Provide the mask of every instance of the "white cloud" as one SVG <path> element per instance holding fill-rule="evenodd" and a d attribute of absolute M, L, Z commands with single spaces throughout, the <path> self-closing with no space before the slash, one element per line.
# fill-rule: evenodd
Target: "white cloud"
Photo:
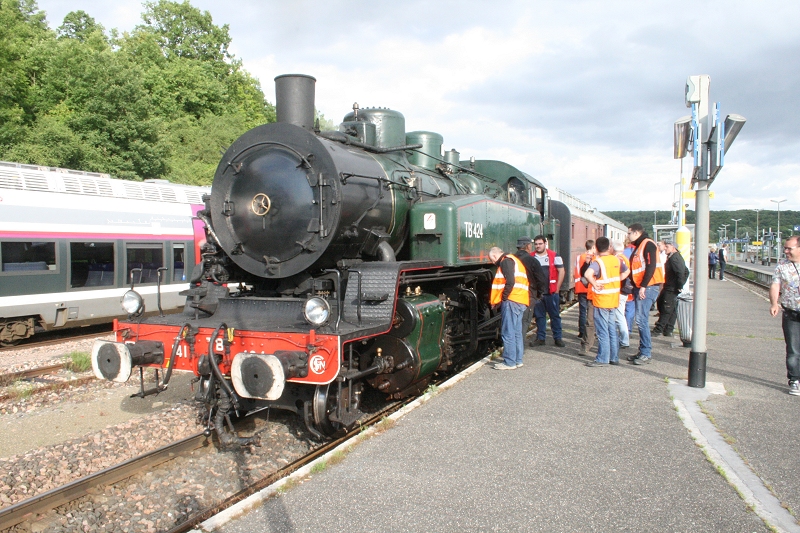
<path fill-rule="evenodd" d="M 233 51 L 260 81 L 269 100 L 274 101 L 273 77 L 293 71 L 317 77 L 317 108 L 336 122 L 357 102 L 362 106 L 392 107 L 405 115 L 408 130 L 432 130 L 443 134 L 446 148 L 456 148 L 465 157 L 507 160 L 551 187 L 560 187 L 601 209 L 670 209 L 681 166 L 672 159 L 672 122 L 689 111 L 683 106 L 683 86 L 687 75 L 705 73 L 712 76 L 711 98 L 722 103 L 723 113 L 740 113 L 749 120 L 727 157 L 726 166 L 711 188 L 717 192 L 711 208 L 775 207 L 768 198 L 787 196 L 783 209 L 800 208 L 798 151 L 800 132 L 794 123 L 794 104 L 800 97 L 800 4 L 770 0 L 764 2 L 669 0 L 640 3 L 613 1 L 527 2 L 522 0 L 494 3 L 478 0 L 375 2 L 368 0 L 229 1 L 191 0 L 194 6 L 211 12 L 217 24 L 230 24 Z M 43 0 L 39 2 L 55 28 L 68 10 L 83 9 L 107 27 L 128 30 L 138 23 L 142 7 L 138 0 L 108 3 L 97 0 Z"/>

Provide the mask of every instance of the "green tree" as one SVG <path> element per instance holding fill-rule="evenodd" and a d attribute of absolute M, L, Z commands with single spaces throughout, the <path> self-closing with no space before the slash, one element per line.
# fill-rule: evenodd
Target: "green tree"
<path fill-rule="evenodd" d="M 94 31 L 84 40 L 68 38 L 50 42 L 39 50 L 48 58 L 41 76 L 41 83 L 34 89 L 38 117 L 25 138 L 9 150 L 5 157 L 22 162 L 43 162 L 54 165 L 109 173 L 122 177 L 156 178 L 162 176 L 167 168 L 166 157 L 168 149 L 161 140 L 160 121 L 152 115 L 151 100 L 141 81 L 141 68 L 113 50 L 101 32 Z"/>
<path fill-rule="evenodd" d="M 45 13 L 39 10 L 35 0 L 0 0 L 0 152 L 25 136 L 25 127 L 34 119 L 31 98 L 33 88 L 37 85 L 40 66 L 32 55 L 37 46 L 55 38 L 46 23 Z"/>
<path fill-rule="evenodd" d="M 214 25 L 209 11 L 200 11 L 185 0 L 181 3 L 165 0 L 159 0 L 158 2 L 148 1 L 144 3 L 145 10 L 141 17 L 145 24 L 136 28 L 151 33 L 157 37 L 160 47 L 167 58 L 175 57 L 205 61 L 218 64 L 231 59 L 228 49 L 231 40 L 227 23 L 221 27 Z"/>
<path fill-rule="evenodd" d="M 96 32 L 104 33 L 104 27 L 96 22 L 95 19 L 82 10 L 70 12 L 66 15 L 62 24 L 57 31 L 59 38 L 70 38 L 84 41 L 88 39 L 90 35 Z"/>

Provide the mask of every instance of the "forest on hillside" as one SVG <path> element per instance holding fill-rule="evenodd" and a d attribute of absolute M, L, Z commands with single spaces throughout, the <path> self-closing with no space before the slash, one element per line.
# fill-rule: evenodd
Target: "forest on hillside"
<path fill-rule="evenodd" d="M 713 242 L 721 238 L 722 227 L 727 224 L 727 238 L 732 239 L 737 235 L 742 238 L 748 236 L 752 239 L 763 230 L 778 233 L 778 211 L 774 209 L 745 209 L 743 210 L 710 210 L 709 238 Z M 671 211 L 604 211 L 604 214 L 627 225 L 637 222 L 641 223 L 650 234 L 653 224 L 669 224 L 671 216 Z M 781 236 L 787 236 L 800 231 L 794 231 L 795 226 L 800 227 L 800 211 L 785 210 L 780 212 Z M 695 224 L 695 211 L 686 211 L 686 224 Z"/>
<path fill-rule="evenodd" d="M 228 25 L 215 25 L 209 12 L 199 10 L 186 1 L 157 0 L 143 2 L 142 22 L 129 32 L 108 31 L 85 11 L 71 11 L 56 29 L 52 29 L 34 0 L 0 0 L 0 160 L 107 173 L 127 179 L 164 178 L 177 183 L 210 184 L 221 152 L 242 133 L 254 126 L 275 120 L 275 108 L 267 102 L 258 82 L 229 51 L 231 40 Z"/>

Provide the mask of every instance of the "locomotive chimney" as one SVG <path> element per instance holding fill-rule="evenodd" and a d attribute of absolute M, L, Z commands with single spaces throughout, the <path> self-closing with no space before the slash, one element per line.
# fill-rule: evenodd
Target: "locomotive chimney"
<path fill-rule="evenodd" d="M 288 74 L 275 77 L 276 89 L 276 104 L 277 122 L 296 125 L 313 132 L 314 124 L 315 85 L 316 79 L 311 76 L 300 74 Z"/>

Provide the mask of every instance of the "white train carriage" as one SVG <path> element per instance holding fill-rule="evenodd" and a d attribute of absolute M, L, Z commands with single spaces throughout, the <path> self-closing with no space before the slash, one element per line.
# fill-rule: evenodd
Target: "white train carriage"
<path fill-rule="evenodd" d="M 181 309 L 186 299 L 178 294 L 189 287 L 187 279 L 199 257 L 199 244 L 204 235 L 202 223 L 192 217 L 203 207 L 202 195 L 210 192 L 210 188 L 170 184 L 166 180 L 131 181 L 114 179 L 102 174 L 0 162 L 0 345 L 11 345 L 39 331 L 105 322 L 125 316 L 120 306 L 120 298 L 133 281 L 144 298 L 148 313 L 158 312 L 157 288 L 160 284 L 160 307 L 165 313 Z"/>

